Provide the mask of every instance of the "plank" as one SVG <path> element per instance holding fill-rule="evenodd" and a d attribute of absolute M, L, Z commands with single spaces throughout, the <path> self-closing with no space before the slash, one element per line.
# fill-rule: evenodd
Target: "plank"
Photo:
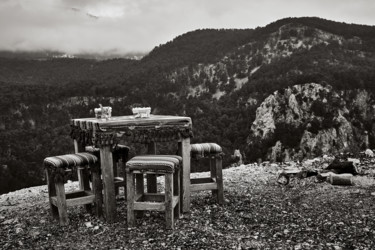
<path fill-rule="evenodd" d="M 217 179 L 217 163 L 216 159 L 218 158 L 210 156 L 209 155 L 210 172 L 211 178 L 216 179 Z M 217 184 L 216 187 L 211 191 L 213 196 L 215 197 L 219 197 L 218 196 Z"/>
<path fill-rule="evenodd" d="M 64 226 L 68 224 L 67 205 L 65 196 L 64 183 L 62 182 L 57 182 L 55 183 L 56 195 L 56 205 L 58 209 L 59 217 L 59 221 L 61 226 Z"/>
<path fill-rule="evenodd" d="M 127 221 L 128 227 L 133 227 L 135 224 L 135 215 L 134 210 L 135 196 L 134 198 L 135 192 L 135 188 L 134 183 L 135 181 L 134 176 L 132 173 L 126 172 L 126 180 L 127 184 L 126 189 L 127 187 Z"/>
<path fill-rule="evenodd" d="M 217 192 L 217 199 L 219 204 L 224 204 L 224 187 L 223 183 L 222 166 L 222 157 L 220 156 L 218 157 L 216 157 L 216 174 Z"/>
<path fill-rule="evenodd" d="M 114 180 L 113 170 L 113 166 L 112 153 L 111 151 L 112 145 L 101 145 L 100 149 L 100 153 L 101 165 L 103 185 L 104 195 L 104 206 L 105 216 L 108 223 L 112 223 L 116 221 L 116 200 Z"/>
<path fill-rule="evenodd" d="M 174 184 L 173 191 L 173 200 L 174 214 L 174 218 L 176 219 L 180 218 L 180 209 L 181 211 L 180 204 L 180 173 L 178 169 L 174 174 L 173 179 L 173 186 Z"/>
<path fill-rule="evenodd" d="M 173 199 L 173 174 L 165 174 L 165 212 L 166 228 L 169 229 L 173 229 L 174 227 L 174 218 Z"/>
<path fill-rule="evenodd" d="M 99 172 L 95 171 L 93 171 L 92 174 L 92 180 L 93 192 L 95 196 L 95 212 L 98 217 L 102 217 L 103 215 L 103 187 L 101 177 Z"/>
<path fill-rule="evenodd" d="M 51 197 L 56 196 L 56 190 L 54 180 L 52 179 L 50 171 L 47 169 L 45 169 L 46 178 L 47 182 L 48 191 L 50 206 L 51 216 L 52 214 L 53 218 L 57 219 L 59 215 L 58 214 L 58 209 L 55 203 L 54 205 L 51 200 Z"/>
<path fill-rule="evenodd" d="M 201 191 L 206 190 L 217 190 L 218 188 L 218 184 L 216 183 L 201 183 L 199 184 L 192 184 L 190 187 L 190 191 L 193 192 Z"/>
<path fill-rule="evenodd" d="M 182 156 L 183 160 L 182 172 L 180 174 L 181 177 L 180 182 L 181 188 L 180 199 L 181 203 L 180 204 L 182 212 L 189 212 L 191 204 L 190 205 L 191 200 L 190 195 L 190 154 L 191 147 L 190 142 L 190 138 L 184 138 L 179 142 L 178 147 L 179 151 L 179 155 Z"/>

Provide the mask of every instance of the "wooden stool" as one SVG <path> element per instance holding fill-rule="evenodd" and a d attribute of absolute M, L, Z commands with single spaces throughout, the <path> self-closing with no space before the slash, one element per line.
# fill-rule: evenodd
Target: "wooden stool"
<path fill-rule="evenodd" d="M 218 144 L 214 143 L 203 143 L 199 144 L 191 144 L 191 159 L 209 158 L 210 166 L 210 177 L 206 178 L 191 178 L 190 181 L 191 181 L 190 190 L 192 192 L 197 191 L 208 190 L 212 190 L 213 195 L 217 197 L 218 204 L 223 204 L 224 202 L 223 186 L 222 165 L 222 148 Z"/>
<path fill-rule="evenodd" d="M 48 157 L 44 159 L 44 164 L 47 180 L 49 200 L 52 216 L 55 218 L 59 218 L 60 225 L 67 225 L 68 223 L 67 207 L 69 206 L 84 205 L 94 203 L 96 210 L 96 216 L 102 216 L 102 205 L 103 201 L 102 192 L 102 183 L 100 178 L 98 158 L 92 154 L 88 153 L 77 153 L 75 154 L 69 154 L 58 156 Z M 71 172 L 81 167 L 85 171 L 91 171 L 92 174 L 93 190 L 91 191 L 89 186 L 85 185 L 84 189 L 68 193 L 65 193 L 64 185 L 65 181 L 65 177 L 67 173 Z M 91 206 L 86 206 L 87 210 L 91 210 Z"/>
<path fill-rule="evenodd" d="M 182 164 L 182 157 L 173 155 L 144 155 L 140 156 L 137 156 L 129 160 L 126 164 L 127 188 L 127 220 L 129 228 L 135 226 L 135 211 L 153 210 L 156 211 L 165 211 L 166 228 L 170 229 L 174 229 L 174 220 L 179 218 L 180 214 L 180 168 Z M 165 193 L 144 193 L 144 174 L 165 175 Z"/>
<path fill-rule="evenodd" d="M 114 175 L 115 191 L 117 196 L 119 193 L 119 187 L 123 186 L 124 188 L 124 195 L 126 200 L 126 182 L 125 165 L 128 160 L 129 150 L 130 150 L 128 146 L 118 144 L 113 147 L 113 169 Z M 100 159 L 100 149 L 93 146 L 85 146 L 85 151 L 93 154 Z M 118 169 L 120 169 L 121 174 L 118 170 Z"/>

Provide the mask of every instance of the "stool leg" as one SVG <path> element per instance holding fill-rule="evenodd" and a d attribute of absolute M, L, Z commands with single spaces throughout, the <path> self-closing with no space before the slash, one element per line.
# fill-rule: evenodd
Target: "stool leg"
<path fill-rule="evenodd" d="M 134 199 L 140 196 L 137 195 L 144 195 L 144 178 L 143 174 L 135 174 L 135 183 L 136 181 L 135 188 L 136 188 L 135 193 L 136 194 Z M 140 210 L 136 210 L 135 213 L 137 218 L 141 218 L 143 216 L 144 212 Z"/>
<path fill-rule="evenodd" d="M 54 205 L 53 205 L 51 201 L 51 197 L 56 196 L 56 190 L 54 180 L 51 175 L 51 171 L 48 169 L 45 170 L 46 175 L 48 191 L 49 200 L 51 212 L 51 214 L 53 217 L 53 218 L 57 219 L 59 216 L 58 212 L 58 208 Z"/>
<path fill-rule="evenodd" d="M 113 173 L 114 177 L 117 177 L 118 175 L 118 157 L 113 156 Z M 115 186 L 115 195 L 117 196 L 119 193 L 119 187 L 117 186 Z"/>
<path fill-rule="evenodd" d="M 222 171 L 222 156 L 218 156 L 217 158 L 216 156 L 216 173 L 217 191 L 217 199 L 219 204 L 224 204 L 223 180 Z"/>
<path fill-rule="evenodd" d="M 80 170 L 82 169 L 78 169 L 77 172 L 79 184 L 79 188 L 82 190 L 86 190 L 84 188 L 84 181 L 85 177 L 83 175 L 85 174 Z M 79 143 L 75 138 L 74 140 L 74 145 L 75 153 L 82 152 L 86 151 L 85 150 L 85 145 L 83 143 Z"/>
<path fill-rule="evenodd" d="M 58 208 L 60 225 L 63 226 L 68 224 L 67 206 L 66 201 L 66 197 L 64 188 L 64 184 L 62 180 L 60 180 L 55 182 L 55 186 L 57 199 L 57 206 Z"/>
<path fill-rule="evenodd" d="M 80 185 L 85 191 L 89 191 L 91 190 L 90 185 L 89 175 L 90 173 L 88 167 L 89 166 L 83 166 L 83 168 L 79 170 L 81 173 L 81 179 L 82 183 Z M 85 205 L 84 205 L 87 212 L 90 213 L 92 212 L 92 206 L 91 204 L 87 204 Z"/>
<path fill-rule="evenodd" d="M 165 208 L 166 228 L 168 229 L 173 229 L 174 227 L 173 205 L 173 175 L 172 173 L 169 173 L 165 174 Z"/>
<path fill-rule="evenodd" d="M 127 197 L 126 199 L 127 195 L 127 187 L 126 172 L 126 162 L 123 162 L 121 159 L 120 166 L 122 173 L 121 172 L 124 182 L 124 197 L 126 201 Z"/>
<path fill-rule="evenodd" d="M 174 196 L 180 197 L 180 173 L 179 169 L 177 170 L 176 170 L 173 177 L 173 181 L 174 187 L 173 186 Z M 180 218 L 180 202 L 179 200 L 174 209 L 174 218 L 176 219 Z"/>
<path fill-rule="evenodd" d="M 215 181 L 217 185 L 217 166 L 216 157 L 210 155 L 209 158 L 210 169 L 210 173 L 211 179 L 215 180 Z M 219 190 L 215 189 L 213 191 L 212 189 L 212 194 L 214 197 L 218 197 L 218 191 Z"/>
<path fill-rule="evenodd" d="M 135 190 L 134 186 L 135 182 L 134 176 L 132 172 L 126 172 L 127 190 L 127 221 L 128 227 L 133 227 L 135 224 L 134 207 L 134 203 L 135 195 L 134 197 Z"/>

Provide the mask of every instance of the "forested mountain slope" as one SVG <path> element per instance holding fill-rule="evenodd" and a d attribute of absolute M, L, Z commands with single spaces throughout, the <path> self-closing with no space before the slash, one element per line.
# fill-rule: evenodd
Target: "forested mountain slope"
<path fill-rule="evenodd" d="M 375 26 L 339 23 L 317 18 L 286 18 L 256 29 L 234 30 L 197 30 L 184 34 L 165 44 L 157 47 L 140 60 L 121 59 L 101 60 L 71 58 L 42 60 L 0 57 L 0 173 L 0 193 L 43 182 L 42 159 L 47 156 L 72 152 L 73 148 L 69 135 L 69 118 L 93 116 L 92 109 L 100 104 L 113 106 L 113 115 L 130 114 L 130 105 L 137 104 L 151 106 L 154 114 L 186 115 L 192 117 L 194 130 L 193 142 L 213 141 L 222 145 L 226 154 L 225 161 L 227 165 L 234 149 L 240 149 L 248 162 L 260 159 L 283 160 L 287 157 L 308 157 L 322 152 L 308 142 L 300 143 L 308 139 L 318 145 L 324 141 L 320 135 L 330 131 L 330 147 L 324 149 L 324 153 L 336 153 L 343 150 L 361 150 L 364 146 L 359 139 L 367 130 L 369 137 L 369 147 L 374 147 L 374 130 L 372 124 L 375 78 Z M 345 117 L 346 128 L 351 128 L 354 140 L 343 140 L 335 119 Z M 319 96 L 311 96 L 305 89 L 310 87 L 326 91 Z M 270 118 L 272 127 L 260 124 L 264 117 Z M 266 139 L 259 131 L 269 131 Z M 270 104 L 268 100 L 273 98 L 278 101 Z M 358 100 L 358 105 L 350 105 L 354 100 Z M 340 140 L 342 146 L 332 145 Z M 286 144 L 285 133 L 289 136 Z M 290 116 L 292 111 L 297 113 Z"/>

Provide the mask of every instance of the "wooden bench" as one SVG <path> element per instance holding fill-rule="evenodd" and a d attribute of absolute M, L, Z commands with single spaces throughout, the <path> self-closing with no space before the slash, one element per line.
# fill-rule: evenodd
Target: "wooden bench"
<path fill-rule="evenodd" d="M 223 204 L 224 202 L 223 186 L 222 163 L 222 154 L 223 156 L 222 148 L 218 144 L 214 143 L 202 143 L 198 144 L 191 144 L 191 159 L 199 161 L 202 158 L 208 158 L 210 166 L 210 177 L 206 178 L 191 178 L 190 181 L 191 182 L 190 189 L 191 192 L 206 190 L 212 190 L 212 194 L 216 197 L 219 204 Z"/>
<path fill-rule="evenodd" d="M 84 152 L 86 153 L 67 154 L 63 155 L 44 158 L 44 164 L 47 180 L 49 200 L 51 211 L 53 218 L 59 218 L 60 225 L 67 225 L 68 223 L 67 206 L 86 205 L 87 210 L 91 211 L 91 204 L 95 204 L 95 211 L 97 216 L 102 216 L 102 205 L 103 201 L 102 190 L 102 184 L 99 172 L 100 167 L 99 166 L 98 158 L 92 154 Z M 64 186 L 65 181 L 65 177 L 67 173 L 77 170 L 82 168 L 85 172 L 90 171 L 92 175 L 92 191 L 88 185 L 83 188 L 66 194 Z M 83 176 L 85 179 L 88 175 Z"/>
<path fill-rule="evenodd" d="M 129 228 L 135 226 L 135 212 L 137 211 L 140 216 L 144 210 L 165 211 L 166 227 L 168 229 L 173 229 L 175 220 L 179 218 L 180 214 L 180 168 L 182 165 L 182 157 L 173 155 L 143 155 L 141 156 L 137 156 L 129 160 L 126 164 L 127 188 L 127 220 Z M 165 193 L 144 193 L 144 174 L 161 175 L 165 177 Z"/>

